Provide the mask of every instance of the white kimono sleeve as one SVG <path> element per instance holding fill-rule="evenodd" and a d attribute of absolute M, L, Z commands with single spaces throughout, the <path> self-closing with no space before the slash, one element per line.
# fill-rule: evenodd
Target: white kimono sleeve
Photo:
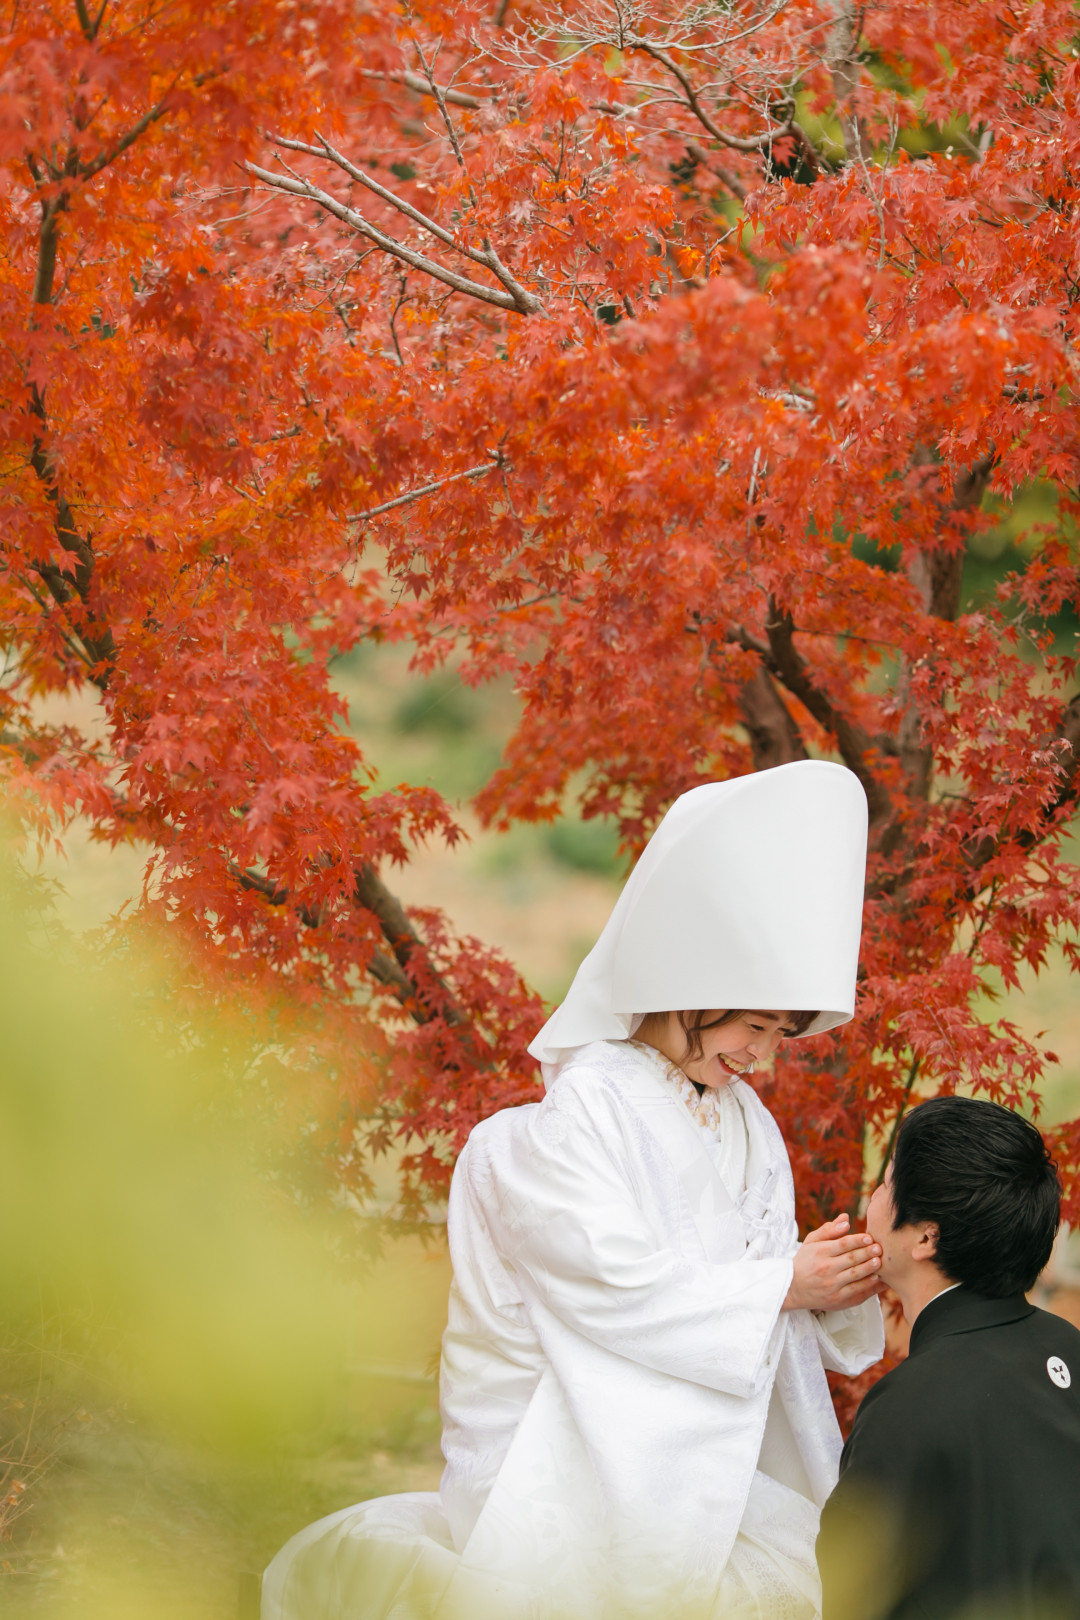
<path fill-rule="evenodd" d="M 884 1324 L 880 1300 L 873 1298 L 858 1306 L 812 1315 L 823 1364 L 826 1369 L 848 1376 L 855 1376 L 882 1358 L 885 1347 Z"/>
<path fill-rule="evenodd" d="M 528 1303 L 602 1348 L 659 1372 L 744 1398 L 758 1392 L 772 1376 L 783 1345 L 786 1322 L 780 1311 L 792 1278 L 791 1258 L 737 1259 L 720 1264 L 678 1254 L 655 1230 L 645 1210 L 651 1192 L 638 1193 L 622 1148 L 619 1120 L 589 1117 L 579 1099 L 570 1097 L 565 1107 L 538 1110 L 529 1129 L 489 1164 L 499 1224 L 498 1245 L 517 1278 Z"/>

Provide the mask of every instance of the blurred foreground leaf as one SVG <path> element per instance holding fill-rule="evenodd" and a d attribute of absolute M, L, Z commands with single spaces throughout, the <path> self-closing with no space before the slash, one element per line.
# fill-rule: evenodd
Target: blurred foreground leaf
<path fill-rule="evenodd" d="M 258 1122 L 239 1105 L 214 1040 L 149 1017 L 147 1008 L 169 1006 L 168 967 L 91 962 L 67 945 L 59 953 L 36 940 L 9 873 L 0 875 L 0 1011 L 0 1184 L 4 1188 L 5 1236 L 0 1251 L 0 1325 L 16 1335 L 44 1309 L 52 1317 L 93 1320 L 92 1353 L 99 1374 L 164 1434 L 245 1457 L 279 1444 L 287 1433 L 316 1421 L 343 1353 L 344 1327 L 328 1249 L 320 1227 L 256 1172 Z"/>

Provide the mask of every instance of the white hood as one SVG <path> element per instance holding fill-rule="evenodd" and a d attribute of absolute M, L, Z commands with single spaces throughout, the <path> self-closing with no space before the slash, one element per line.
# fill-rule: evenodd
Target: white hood
<path fill-rule="evenodd" d="M 803 761 L 693 789 L 675 801 L 646 846 L 595 946 L 580 966 L 566 997 L 530 1045 L 530 1054 L 556 1069 L 573 1048 L 598 1040 L 627 1038 L 645 1012 L 696 1009 L 820 1010 L 806 1035 L 830 1029 L 853 1017 L 865 869 L 867 814 L 865 794 L 855 775 L 841 766 L 821 761 Z"/>

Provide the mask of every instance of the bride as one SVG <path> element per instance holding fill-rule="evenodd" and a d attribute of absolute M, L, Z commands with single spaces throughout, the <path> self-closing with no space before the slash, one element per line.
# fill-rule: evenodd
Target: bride
<path fill-rule="evenodd" d="M 402 1495 L 352 1506 L 301 1531 L 275 1557 L 263 1579 L 262 1620 L 570 1620 L 677 1615 L 688 1620 L 813 1620 L 820 1604 L 814 1553 L 819 1508 L 835 1483 L 840 1442 L 824 1369 L 856 1374 L 883 1354 L 877 1247 L 840 1217 L 798 1242 L 790 1167 L 779 1130 L 745 1076 L 783 1040 L 830 1029 L 853 1016 L 865 855 L 866 805 L 858 780 L 836 764 L 806 761 L 686 792 L 661 822 L 563 1003 L 532 1043 L 548 1088 L 543 1102 L 502 1111 L 475 1128 L 455 1170 L 447 1219 L 454 1272 L 440 1374 L 445 1469 L 439 1493 Z"/>

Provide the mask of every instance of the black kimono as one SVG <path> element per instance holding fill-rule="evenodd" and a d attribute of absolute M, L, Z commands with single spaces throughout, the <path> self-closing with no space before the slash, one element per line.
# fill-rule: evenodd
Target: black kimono
<path fill-rule="evenodd" d="M 1032 1307 L 1022 1296 L 989 1300 L 961 1286 L 936 1297 L 918 1316 L 912 1330 L 909 1358 L 883 1378 L 864 1398 L 842 1456 L 840 1481 L 823 1512 L 817 1551 L 823 1580 L 823 1620 L 1080 1620 L 1080 1332 L 1062 1319 Z"/>

